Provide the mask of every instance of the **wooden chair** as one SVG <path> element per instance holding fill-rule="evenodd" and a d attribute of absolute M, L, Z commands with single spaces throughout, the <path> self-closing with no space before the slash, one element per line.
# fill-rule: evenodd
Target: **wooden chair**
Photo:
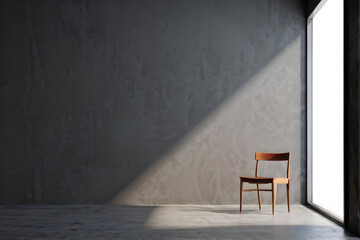
<path fill-rule="evenodd" d="M 265 153 L 255 152 L 256 167 L 255 172 L 255 177 L 240 177 L 240 213 L 242 209 L 243 192 L 253 191 L 257 191 L 259 207 L 261 211 L 261 204 L 260 191 L 272 191 L 272 213 L 274 216 L 276 201 L 277 184 L 287 184 L 287 194 L 288 212 L 290 212 L 290 152 L 286 153 Z M 260 177 L 258 175 L 259 161 L 287 161 L 287 178 L 282 178 Z M 257 189 L 243 189 L 243 183 L 245 182 L 252 184 L 257 184 Z M 260 189 L 258 184 L 272 184 L 272 189 Z"/>

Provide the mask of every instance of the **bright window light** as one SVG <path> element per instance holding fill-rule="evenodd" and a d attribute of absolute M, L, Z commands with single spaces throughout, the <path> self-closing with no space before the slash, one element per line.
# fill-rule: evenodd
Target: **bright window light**
<path fill-rule="evenodd" d="M 343 73 L 343 1 L 339 0 L 328 0 L 314 17 L 312 22 L 313 26 L 312 53 L 313 53 L 312 64 L 313 69 L 312 88 L 312 129 L 313 133 L 312 146 L 313 150 L 312 165 L 312 199 L 313 203 L 343 220 L 343 137 Z"/>

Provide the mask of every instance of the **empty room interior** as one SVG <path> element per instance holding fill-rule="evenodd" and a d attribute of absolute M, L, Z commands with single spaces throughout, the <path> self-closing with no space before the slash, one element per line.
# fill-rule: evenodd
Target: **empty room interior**
<path fill-rule="evenodd" d="M 0 161 L 0 239 L 303 239 L 360 239 L 360 109 L 359 60 L 360 0 L 53 0 L 3 0 L 1 4 Z"/>

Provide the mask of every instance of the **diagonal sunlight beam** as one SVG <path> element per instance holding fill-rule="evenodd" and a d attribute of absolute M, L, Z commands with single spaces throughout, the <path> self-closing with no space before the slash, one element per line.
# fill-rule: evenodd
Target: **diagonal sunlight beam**
<path fill-rule="evenodd" d="M 292 186 L 291 197 L 298 202 L 300 198 L 301 168 L 301 94 L 302 69 L 301 64 L 302 50 L 301 36 L 300 35 L 285 48 L 230 97 L 223 102 L 176 144 L 149 167 L 121 192 L 113 198 L 112 203 L 121 204 L 158 204 L 170 202 L 177 204 L 187 203 L 185 199 L 196 199 L 193 204 L 233 204 L 238 202 L 238 175 L 253 175 L 255 164 L 253 157 L 255 151 L 272 152 L 290 151 L 293 157 L 291 165 L 291 180 Z M 260 172 L 272 176 L 285 173 L 286 165 L 272 169 L 260 168 Z M 285 191 L 278 189 L 278 203 L 285 202 Z M 256 194 L 247 194 L 244 200 L 248 203 L 256 201 Z M 270 203 L 270 196 L 264 194 L 264 203 Z M 206 201 L 211 198 L 211 202 Z"/>

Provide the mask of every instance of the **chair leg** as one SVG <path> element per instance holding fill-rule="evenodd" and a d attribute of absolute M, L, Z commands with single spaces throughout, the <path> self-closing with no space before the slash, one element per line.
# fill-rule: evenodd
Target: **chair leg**
<path fill-rule="evenodd" d="M 288 212 L 290 212 L 290 181 L 287 185 L 287 198 L 288 208 Z"/>
<path fill-rule="evenodd" d="M 275 210 L 276 200 L 277 184 L 273 182 L 272 185 L 272 213 L 274 216 Z"/>
<path fill-rule="evenodd" d="M 257 184 L 257 188 L 258 200 L 259 208 L 261 211 L 261 200 L 259 188 L 259 184 Z"/>
<path fill-rule="evenodd" d="M 240 213 L 242 211 L 242 207 L 243 195 L 243 182 L 244 181 L 240 180 Z"/>

